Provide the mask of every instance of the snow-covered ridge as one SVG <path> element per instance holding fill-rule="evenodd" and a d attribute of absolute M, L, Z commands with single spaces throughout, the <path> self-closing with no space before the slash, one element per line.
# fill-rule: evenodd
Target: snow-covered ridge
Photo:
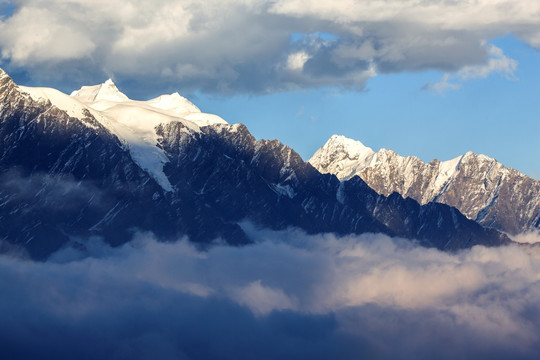
<path fill-rule="evenodd" d="M 415 156 L 403 157 L 390 150 L 382 149 L 376 152 L 362 144 L 360 141 L 350 139 L 340 135 L 333 135 L 322 147 L 318 149 L 308 162 L 323 173 L 330 173 L 336 175 L 341 181 L 345 181 L 357 175 L 363 178 L 362 173 L 369 169 L 377 168 L 381 169 L 383 173 L 389 174 L 390 170 L 388 164 L 393 163 L 391 167 L 395 168 L 398 167 L 403 170 L 400 175 L 406 188 L 410 187 L 414 181 L 418 164 L 428 165 Z M 471 156 L 472 152 L 466 154 L 447 161 L 440 161 L 436 160 L 431 163 L 436 169 L 436 173 L 431 182 L 429 194 L 439 193 L 444 186 L 450 181 L 458 169 L 461 161 L 464 157 Z M 483 155 L 477 155 L 489 160 L 494 160 Z M 433 200 L 420 201 L 423 203 Z"/>
<path fill-rule="evenodd" d="M 83 119 L 85 110 L 89 110 L 87 106 L 75 100 L 68 95 L 52 88 L 40 87 L 34 87 L 20 86 L 19 84 L 18 88 L 28 95 L 34 100 L 38 102 L 45 102 L 49 101 L 50 103 L 58 108 L 67 112 L 69 116 Z"/>
<path fill-rule="evenodd" d="M 163 166 L 168 160 L 167 156 L 158 145 L 159 138 L 155 130 L 158 125 L 173 122 L 180 122 L 188 128 L 199 132 L 199 127 L 217 124 L 228 124 L 222 118 L 216 115 L 203 113 L 194 105 L 190 101 L 176 93 L 165 95 L 146 101 L 131 100 L 117 88 L 113 80 L 109 79 L 102 84 L 90 86 L 84 86 L 68 95 L 51 88 L 39 88 L 19 86 L 22 91 L 38 102 L 49 102 L 58 108 L 67 112 L 70 116 L 83 119 L 87 110 L 107 129 L 119 138 L 129 151 L 134 161 L 154 178 L 165 191 L 173 191 L 172 186 L 163 171 Z"/>
<path fill-rule="evenodd" d="M 434 201 L 443 203 L 455 207 L 468 217 L 485 226 L 493 227 L 512 234 L 538 227 L 540 223 L 540 183 L 513 169 L 507 168 L 492 158 L 470 152 L 450 160 L 444 161 L 434 160 L 429 163 L 425 163 L 415 156 L 401 156 L 390 150 L 382 149 L 376 152 L 357 141 L 334 135 L 329 139 L 325 145 L 318 149 L 309 161 L 319 172 L 334 174 L 343 182 L 357 175 L 377 192 L 386 196 L 396 191 L 403 196 L 412 198 L 422 204 Z"/>
<path fill-rule="evenodd" d="M 407 160 L 418 161 L 422 161 L 415 157 L 401 157 L 392 151 L 383 148 L 376 152 L 364 145 L 359 141 L 351 139 L 341 135 L 334 135 L 307 161 L 310 163 L 322 173 L 330 173 L 335 175 L 342 181 L 348 180 L 368 168 L 373 168 L 389 161 L 390 158 L 397 157 L 403 162 Z M 438 173 L 435 181 L 434 186 L 438 190 L 450 179 L 457 169 L 460 161 L 464 155 L 447 161 L 438 162 Z"/>

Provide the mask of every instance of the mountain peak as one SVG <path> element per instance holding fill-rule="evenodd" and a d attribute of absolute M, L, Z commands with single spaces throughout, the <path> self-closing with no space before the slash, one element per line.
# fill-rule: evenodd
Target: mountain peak
<path fill-rule="evenodd" d="M 0 79 L 4 78 L 4 77 L 8 76 L 6 72 L 1 68 L 0 69 Z"/>
<path fill-rule="evenodd" d="M 376 153 L 370 148 L 365 146 L 359 141 L 351 139 L 341 135 L 333 135 L 324 146 L 317 150 L 309 161 L 315 168 L 324 173 L 328 172 L 333 173 L 337 171 L 342 174 L 344 178 L 348 179 L 353 176 L 359 169 L 359 167 L 364 167 L 370 163 Z M 334 169 L 334 164 L 339 164 L 339 169 Z"/>
<path fill-rule="evenodd" d="M 8 83 L 13 83 L 13 81 L 9 75 L 1 68 L 0 69 L 0 86 L 3 86 Z"/>
<path fill-rule="evenodd" d="M 13 89 L 18 87 L 17 86 L 13 80 L 4 70 L 0 68 L 0 101 L 2 101 L 11 93 Z M 0 107 L 1 109 L 2 105 L 0 102 Z"/>
<path fill-rule="evenodd" d="M 108 101 L 121 102 L 129 100 L 129 98 L 118 89 L 111 78 L 109 78 L 103 83 L 98 85 L 90 86 L 83 86 L 78 90 L 74 91 L 69 95 L 75 97 L 84 102 L 94 102 L 102 100 Z"/>
<path fill-rule="evenodd" d="M 155 98 L 147 101 L 147 103 L 153 107 L 164 110 L 171 111 L 180 115 L 190 113 L 199 113 L 202 111 L 187 99 L 179 94 L 177 91 L 169 95 L 162 95 Z"/>
<path fill-rule="evenodd" d="M 327 152 L 342 152 L 347 154 L 350 159 L 355 158 L 368 156 L 373 154 L 374 151 L 359 141 L 351 139 L 341 135 L 333 134 L 323 147 Z"/>
<path fill-rule="evenodd" d="M 470 158 L 477 159 L 485 161 L 485 160 L 490 161 L 496 161 L 495 159 L 483 154 L 478 154 L 471 151 L 467 151 L 463 156 L 463 159 L 467 159 Z"/>

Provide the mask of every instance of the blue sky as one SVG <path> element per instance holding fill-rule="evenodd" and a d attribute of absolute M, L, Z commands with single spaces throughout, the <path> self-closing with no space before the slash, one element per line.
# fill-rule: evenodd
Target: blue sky
<path fill-rule="evenodd" d="M 426 83 L 440 80 L 445 73 L 434 71 L 380 75 L 369 80 L 364 90 L 359 92 L 330 88 L 281 93 L 262 96 L 244 96 L 220 97 L 197 94 L 191 98 L 205 111 L 217 113 L 229 121 L 244 123 L 257 138 L 275 138 L 294 148 L 306 161 L 332 134 L 340 134 L 358 140 L 375 150 L 382 148 L 392 149 L 401 155 L 415 155 L 427 162 L 433 159 L 448 160 L 470 151 L 487 155 L 530 176 L 540 179 L 540 52 L 512 36 L 492 40 L 494 44 L 503 49 L 505 54 L 519 62 L 513 79 L 508 79 L 503 75 L 495 73 L 483 79 L 473 79 L 462 83 L 461 89 L 440 92 L 422 89 Z"/>
<path fill-rule="evenodd" d="M 540 2 L 505 0 L 494 2 L 489 0 L 444 2 L 433 0 L 419 2 L 414 0 L 305 2 L 299 0 L 181 1 L 158 0 L 154 1 L 117 0 L 88 2 L 83 0 L 49 1 L 45 9 L 39 0 L 0 1 L 0 64 L 18 84 L 55 87 L 67 93 L 84 85 L 101 83 L 111 76 L 122 91 L 132 98 L 147 99 L 163 93 L 180 92 L 206 112 L 216 113 L 231 123 L 243 122 L 257 138 L 277 139 L 294 148 L 306 160 L 333 134 L 341 134 L 361 141 L 374 149 L 389 148 L 402 155 L 416 155 L 425 161 L 450 159 L 469 151 L 485 154 L 538 179 L 540 172 Z"/>

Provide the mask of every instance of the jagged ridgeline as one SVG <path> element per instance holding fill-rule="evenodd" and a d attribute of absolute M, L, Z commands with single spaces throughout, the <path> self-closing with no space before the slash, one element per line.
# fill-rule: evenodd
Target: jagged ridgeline
<path fill-rule="evenodd" d="M 265 228 L 278 229 L 297 227 L 310 233 L 331 232 L 339 234 L 381 233 L 418 240 L 422 245 L 447 250 L 465 248 L 476 244 L 499 245 L 508 243 L 509 239 L 498 231 L 484 228 L 452 207 L 432 202 L 424 205 L 395 193 L 385 196 L 377 193 L 358 177 L 342 182 L 334 175 L 320 173 L 290 148 L 277 141 L 255 140 L 244 125 L 228 123 L 216 115 L 202 113 L 197 107 L 176 93 L 145 101 L 135 101 L 122 94 L 110 80 L 100 85 L 84 87 L 68 96 L 54 89 L 17 86 L 7 74 L 0 70 L 0 231 L 3 248 L 22 248 L 36 259 L 43 259 L 64 245 L 82 243 L 90 236 L 99 236 L 112 245 L 124 244 L 138 231 L 152 231 L 160 240 L 169 241 L 186 236 L 193 242 L 208 244 L 218 241 L 234 245 L 248 244 L 252 241 L 238 224 L 247 220 Z"/>
<path fill-rule="evenodd" d="M 403 196 L 412 198 L 422 204 L 435 201 L 455 207 L 470 219 L 474 220 L 484 226 L 494 228 L 510 234 L 516 234 L 540 228 L 540 181 L 535 180 L 513 169 L 505 167 L 494 159 L 470 152 L 451 160 L 445 161 L 433 160 L 428 164 L 413 156 L 406 157 L 400 156 L 391 150 L 383 149 L 375 152 L 358 141 L 335 135 L 313 155 L 309 162 L 322 173 L 330 173 L 336 175 L 340 180 L 345 181 L 355 176 L 362 178 L 368 185 L 379 193 L 385 195 L 397 192 Z"/>

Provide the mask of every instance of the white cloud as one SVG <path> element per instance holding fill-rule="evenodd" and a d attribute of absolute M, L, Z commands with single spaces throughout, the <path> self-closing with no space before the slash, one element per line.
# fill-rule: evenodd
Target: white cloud
<path fill-rule="evenodd" d="M 478 29 L 495 27 L 499 24 L 511 24 L 520 23 L 533 25 L 538 19 L 539 4 L 528 1 L 510 0 L 443 1 L 437 0 L 420 1 L 416 0 L 368 0 L 360 1 L 348 0 L 329 2 L 314 2 L 302 0 L 278 0 L 271 7 L 271 12 L 299 17 L 309 16 L 342 23 L 395 21 L 395 20 L 426 24 L 447 29 L 461 30 L 474 28 Z"/>
<path fill-rule="evenodd" d="M 294 71 L 302 70 L 304 66 L 304 64 L 308 61 L 310 57 L 306 52 L 302 51 L 294 53 L 293 53 L 288 56 L 286 65 L 287 69 Z"/>
<path fill-rule="evenodd" d="M 538 46 L 540 14 L 540 3 L 523 0 L 484 0 L 472 2 L 456 1 L 344 1 L 322 2 L 293 0 L 272 2 L 259 0 L 218 1 L 122 0 L 102 1 L 60 0 L 44 2 L 40 0 L 20 0 L 12 17 L 0 21 L 0 48 L 4 62 L 12 69 L 23 68 L 34 77 L 65 76 L 64 81 L 73 81 L 73 75 L 127 78 L 143 87 L 180 85 L 187 91 L 195 89 L 212 92 L 231 93 L 260 93 L 326 86 L 362 89 L 372 74 L 433 69 L 451 73 L 463 70 L 463 76 L 480 77 L 493 71 L 503 72 L 511 78 L 514 65 L 513 60 L 489 52 L 483 44 L 493 38 L 512 33 L 533 46 Z M 298 34 L 312 41 L 292 41 Z"/>
<path fill-rule="evenodd" d="M 126 6 L 130 7 L 129 13 L 131 14 L 129 21 L 125 23 L 118 39 L 113 45 L 112 51 L 116 53 L 125 53 L 129 54 L 138 53 L 142 53 L 146 51 L 152 51 L 152 47 L 173 43 L 190 35 L 189 23 L 193 20 L 193 15 L 185 8 L 183 4 L 175 2 L 170 3 L 166 3 L 161 6 L 150 6 L 144 3 L 142 8 L 138 7 L 128 2 Z M 127 11 L 122 8 L 122 12 Z"/>
<path fill-rule="evenodd" d="M 61 17 L 46 9 L 29 7 L 21 9 L 16 16 L 11 17 L 4 22 L 0 22 L 0 44 L 2 51 L 2 56 L 21 65 L 44 62 L 76 59 L 88 56 L 95 50 L 96 46 L 90 36 L 71 24 L 63 22 Z"/>

